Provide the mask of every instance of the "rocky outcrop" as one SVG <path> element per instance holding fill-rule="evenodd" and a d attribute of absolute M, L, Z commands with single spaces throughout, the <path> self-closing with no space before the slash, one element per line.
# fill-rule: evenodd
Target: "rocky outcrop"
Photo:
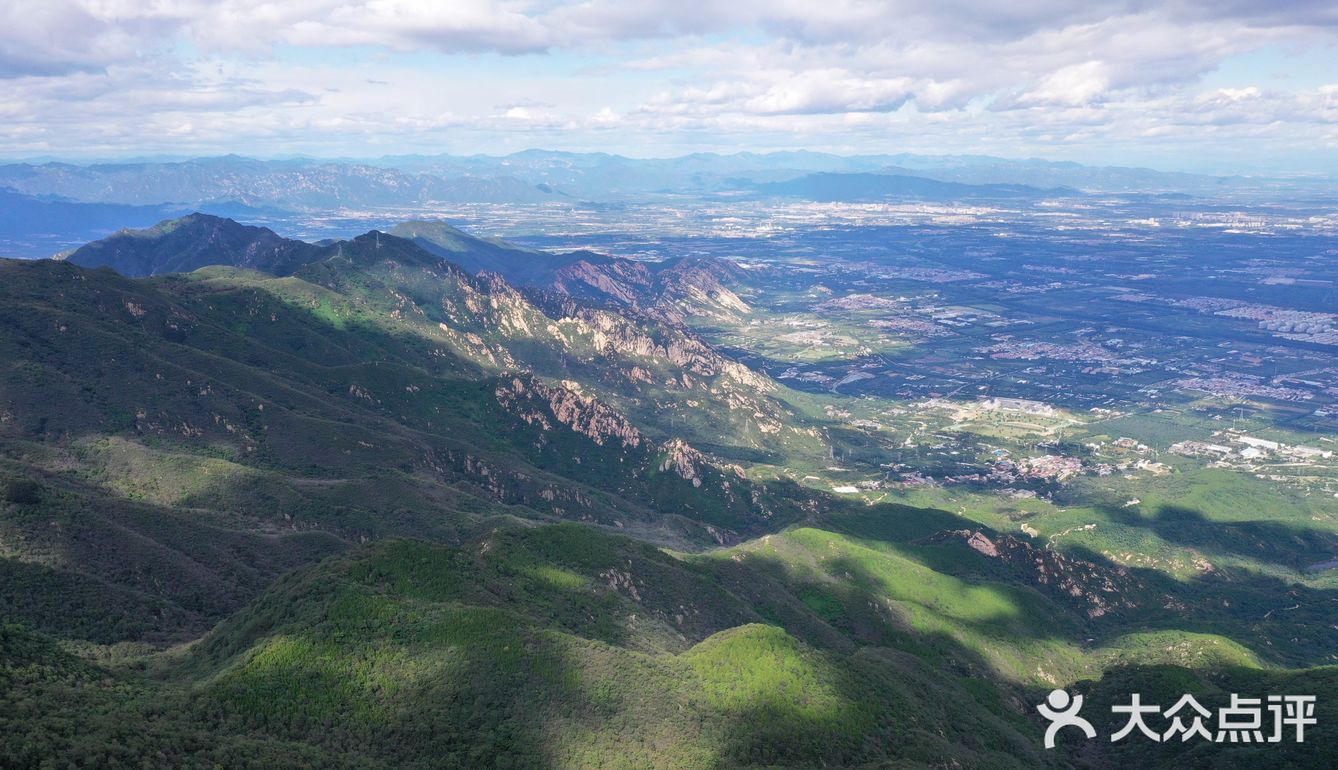
<path fill-rule="evenodd" d="M 941 531 L 923 540 L 923 544 L 962 543 L 984 558 L 1000 560 L 1021 577 L 1042 590 L 1078 607 L 1094 620 L 1113 612 L 1135 609 L 1139 606 L 1135 597 L 1146 594 L 1146 586 L 1123 567 L 1102 565 L 1070 557 L 1051 549 L 1037 546 L 1025 540 L 1006 534 L 991 537 L 980 531 L 963 529 Z"/>
<path fill-rule="evenodd" d="M 675 438 L 666 442 L 660 447 L 661 455 L 659 466 L 660 471 L 665 472 L 672 471 L 695 487 L 701 487 L 703 474 L 709 465 L 707 458 L 699 451 L 693 448 L 681 439 Z"/>
<path fill-rule="evenodd" d="M 530 425 L 539 425 L 545 432 L 554 429 L 555 425 L 562 425 L 602 446 L 608 443 L 618 443 L 625 449 L 636 448 L 642 445 L 644 437 L 623 415 L 597 399 L 567 388 L 550 386 L 538 381 L 514 377 L 497 386 L 495 393 L 498 403 Z"/>
<path fill-rule="evenodd" d="M 690 317 L 704 317 L 737 322 L 740 316 L 751 312 L 751 308 L 728 287 L 741 281 L 741 269 L 732 262 L 712 257 L 686 257 L 658 262 L 648 262 L 583 252 L 565 255 L 575 260 L 540 281 L 530 283 L 533 287 L 584 300 L 593 300 L 610 307 L 632 310 L 660 321 L 680 326 Z"/>
<path fill-rule="evenodd" d="M 763 393 L 771 391 L 774 387 L 770 380 L 745 366 L 723 356 L 710 346 L 685 331 L 667 328 L 654 337 L 621 315 L 600 310 L 578 309 L 564 320 L 576 325 L 578 330 L 589 334 L 597 351 L 603 354 L 616 354 L 623 357 L 659 359 L 676 368 L 704 378 L 721 376 L 735 383 Z"/>
<path fill-rule="evenodd" d="M 645 263 L 629 260 L 606 260 L 598 262 L 582 259 L 558 271 L 547 288 L 564 295 L 612 300 L 619 305 L 630 307 L 643 307 L 652 286 L 653 278 Z"/>
<path fill-rule="evenodd" d="M 586 494 L 576 487 L 568 484 L 554 484 L 468 451 L 452 449 L 439 452 L 427 451 L 420 463 L 420 470 L 453 483 L 466 483 L 477 493 L 490 500 L 509 505 L 520 505 L 564 518 L 613 524 L 612 511 L 603 510 Z"/>
<path fill-rule="evenodd" d="M 751 308 L 728 287 L 738 284 L 742 277 L 740 268 L 732 262 L 711 257 L 701 258 L 681 258 L 670 263 L 656 275 L 658 289 L 657 306 L 667 313 L 676 313 L 681 316 L 700 316 L 737 323 L 739 316 L 751 313 Z"/>
<path fill-rule="evenodd" d="M 777 387 L 769 378 L 722 354 L 690 331 L 632 308 L 614 310 L 553 291 L 521 290 L 501 274 L 484 270 L 472 274 L 402 238 L 376 232 L 332 245 L 332 259 L 305 267 L 298 276 L 340 295 L 342 319 L 382 314 L 402 332 L 425 338 L 440 349 L 433 357 L 458 371 L 551 383 L 579 380 L 588 393 L 653 433 L 682 436 L 695 445 L 733 443 L 762 450 L 793 427 L 794 413 L 772 396 Z M 705 260 L 681 260 L 666 268 L 592 254 L 575 262 L 564 276 L 610 282 L 609 291 L 637 290 L 660 275 L 696 276 L 682 285 L 704 286 L 737 268 Z M 602 437 L 606 429 L 599 418 L 581 418 L 588 405 L 571 395 L 567 402 L 522 410 L 530 424 L 548 423 L 544 430 L 561 424 Z M 489 242 L 488 248 L 506 250 Z"/>

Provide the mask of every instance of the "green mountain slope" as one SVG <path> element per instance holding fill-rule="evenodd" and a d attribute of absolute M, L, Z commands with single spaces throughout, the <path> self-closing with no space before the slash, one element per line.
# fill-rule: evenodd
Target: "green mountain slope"
<path fill-rule="evenodd" d="M 303 269 L 304 280 L 219 269 L 145 282 L 58 262 L 0 263 L 0 354 L 0 448 L 10 460 L 5 482 L 34 488 L 3 503 L 7 580 L 0 594 L 16 618 L 50 632 L 105 642 L 189 637 L 234 610 L 282 570 L 362 540 L 400 534 L 455 540 L 496 516 L 581 519 L 682 543 L 729 540 L 800 516 L 783 484 L 768 492 L 677 439 L 652 436 L 594 393 L 538 375 L 570 376 L 573 371 L 603 371 L 613 396 L 633 394 L 619 372 L 642 362 L 648 371 L 667 371 L 677 355 L 703 379 L 661 391 L 710 399 L 712 375 L 756 399 L 767 398 L 750 374 L 697 347 L 662 348 L 627 320 L 604 314 L 607 332 L 567 320 L 565 332 L 503 283 L 482 283 L 399 239 L 374 235 L 334 247 L 331 258 Z M 124 622 L 99 615 L 102 602 L 149 620 Z M 627 350 L 602 352 L 595 339 L 620 333 Z M 78 612 L 53 597 L 81 596 Z"/>
<path fill-rule="evenodd" d="M 439 222 L 409 222 L 395 228 L 413 241 L 375 232 L 356 239 L 318 246 L 284 239 L 263 228 L 246 227 L 229 220 L 196 214 L 142 231 L 130 231 L 84 246 L 68 258 L 77 264 L 107 266 L 131 276 L 187 271 L 210 265 L 253 269 L 268 275 L 298 276 L 303 282 L 277 281 L 230 274 L 220 280 L 244 283 L 302 305 L 337 325 L 347 321 L 450 342 L 451 353 L 491 371 L 527 370 L 554 381 L 600 386 L 595 394 L 652 428 L 661 440 L 679 435 L 694 445 L 737 446 L 746 454 L 777 445 L 816 456 L 826 451 L 808 425 L 792 431 L 796 414 L 770 396 L 778 387 L 713 350 L 681 327 L 685 316 L 717 309 L 728 314 L 748 308 L 722 284 L 737 277 L 737 270 L 718 260 L 682 259 L 657 266 L 585 253 L 559 255 L 525 249 L 502 241 L 474 237 Z M 612 271 L 599 277 L 594 294 L 576 288 L 589 259 Z M 542 297 L 522 295 L 511 283 L 552 291 Z"/>
<path fill-rule="evenodd" d="M 25 719 L 20 746 L 41 747 L 42 755 L 69 758 L 115 745 L 117 760 L 130 767 L 149 756 L 186 765 L 225 756 L 242 766 L 301 760 L 315 766 L 484 767 L 1055 767 L 1324 766 L 1323 741 L 1332 733 L 1334 670 L 1284 673 L 1224 661 L 1207 676 L 1153 656 L 1078 687 L 1090 696 L 1088 712 L 1109 735 L 1108 705 L 1136 690 L 1161 701 L 1188 691 L 1217 706 L 1229 692 L 1320 692 L 1321 711 L 1307 743 L 1249 747 L 1137 743 L 1093 751 L 1070 739 L 1050 753 L 1040 748 L 1041 725 L 1030 713 L 1050 685 L 1025 683 L 995 667 L 1000 654 L 1028 657 L 1027 667 L 1059 660 L 1059 646 L 1029 650 L 1017 640 L 1062 636 L 1075 619 L 1029 591 L 999 583 L 957 584 L 891 554 L 884 587 L 863 581 L 881 573 L 872 561 L 866 578 L 822 577 L 808 568 L 825 560 L 850 572 L 855 545 L 832 533 L 799 532 L 740 550 L 680 559 L 626 538 L 571 524 L 497 531 L 456 547 L 392 539 L 290 575 L 189 649 L 154 660 L 144 674 L 117 663 L 92 666 L 29 634 L 11 629 L 0 635 L 10 702 Z M 834 612 L 833 578 L 866 610 Z M 87 734 L 69 731 L 68 720 L 92 708 L 102 714 Z M 115 729 L 118 719 L 146 719 L 152 728 L 129 737 Z M 973 634 L 988 641 L 978 651 L 962 641 Z"/>
<path fill-rule="evenodd" d="M 488 272 L 495 273 L 519 285 L 539 286 L 549 282 L 556 272 L 576 261 L 571 255 L 557 254 L 526 248 L 498 239 L 476 237 L 440 221 L 426 220 L 410 220 L 390 228 L 387 233 L 410 241 L 426 251 L 451 262 L 471 273 Z"/>
<path fill-rule="evenodd" d="M 716 583 L 708 566 L 685 563 L 638 543 L 571 526 L 496 533 L 459 549 L 409 542 L 388 542 L 290 577 L 158 673 L 150 684 L 122 679 L 127 692 L 113 707 L 135 714 L 155 692 L 179 712 L 159 719 L 157 733 L 140 739 L 141 752 L 181 752 L 166 737 L 201 727 L 230 752 L 253 751 L 252 761 L 281 756 L 293 746 L 395 767 L 717 767 L 851 765 L 897 759 L 909 766 L 929 766 L 952 756 L 968 766 L 1037 767 L 1047 763 L 1034 746 L 1032 724 L 1006 707 L 1000 690 L 980 679 L 928 667 L 922 660 L 890 649 L 862 651 L 848 644 L 811 641 L 768 623 Z M 60 704 L 31 705 L 41 727 L 28 740 L 58 746 L 65 755 L 78 751 L 78 742 L 56 733 Z M 91 674 L 80 685 L 78 698 L 108 701 L 107 684 Z M 50 650 L 45 666 L 73 665 Z"/>
<path fill-rule="evenodd" d="M 107 238 L 87 244 L 61 257 L 76 264 L 89 267 L 109 267 L 126 276 L 142 276 L 191 271 L 209 265 L 227 265 L 258 270 L 279 275 L 289 274 L 321 253 L 320 248 L 300 241 L 284 238 L 266 228 L 241 225 L 230 219 L 195 213 L 185 217 L 165 221 L 145 230 L 123 230 Z"/>
<path fill-rule="evenodd" d="M 819 409 L 711 347 L 668 317 L 567 293 L 522 291 L 497 274 L 475 274 L 405 238 L 377 232 L 311 250 L 282 275 L 224 265 L 137 280 L 63 261 L 0 263 L 0 766 L 367 767 L 1151 767 L 1324 766 L 1334 713 L 1332 591 L 1246 570 L 1178 577 L 991 529 L 946 511 L 831 496 L 790 483 L 749 478 L 748 462 L 816 468 L 832 462 Z M 1056 685 L 1088 693 L 1095 718 L 1133 690 L 1169 697 L 1191 691 L 1218 705 L 1231 694 L 1318 693 L 1321 721 L 1310 743 L 1254 746 L 1065 743 L 1047 753 L 1034 707 Z M 141 236 L 149 258 L 167 257 L 198 223 Z M 196 244 L 206 257 L 237 261 L 239 252 Z"/>
<path fill-rule="evenodd" d="M 736 321 L 751 308 L 728 287 L 741 281 L 740 269 L 727 261 L 706 257 L 679 257 L 657 262 L 651 262 L 615 257 L 587 250 L 553 253 L 524 248 L 501 240 L 476 238 L 440 221 L 413 220 L 394 226 L 388 233 L 411 240 L 427 251 L 459 265 L 471 273 L 494 272 L 515 285 L 550 291 L 564 297 L 620 309 L 629 309 L 662 321 L 680 324 L 688 317 L 699 316 Z"/>

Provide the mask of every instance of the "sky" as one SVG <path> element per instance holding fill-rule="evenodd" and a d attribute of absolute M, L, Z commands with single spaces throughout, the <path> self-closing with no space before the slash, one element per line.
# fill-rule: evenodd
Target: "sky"
<path fill-rule="evenodd" d="M 0 0 L 0 157 L 88 159 L 237 153 L 257 157 L 372 157 L 413 153 L 504 154 L 528 148 L 613 152 L 641 158 L 689 153 L 806 149 L 851 154 L 982 154 L 1221 173 L 1338 173 L 1338 4 L 1332 0 L 1256 2 L 1245 0 L 998 0 L 714 0 L 518 0 L 509 3 L 474 0 Z"/>

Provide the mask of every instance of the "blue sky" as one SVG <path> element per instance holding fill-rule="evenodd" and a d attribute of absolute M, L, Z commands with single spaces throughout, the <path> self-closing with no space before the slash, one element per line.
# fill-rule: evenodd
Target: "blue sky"
<path fill-rule="evenodd" d="M 1275 173 L 1338 172 L 1338 6 L 1331 2 L 1276 3 L 1126 0 L 977 2 L 973 0 L 738 0 L 728 3 L 681 0 L 518 0 L 514 2 L 390 0 L 153 0 L 0 0 L 0 156 L 90 158 L 237 153 L 263 157 L 303 155 L 357 157 L 410 153 L 502 154 L 531 147 L 611 151 L 636 156 L 801 148 L 847 153 L 975 153 L 1216 172 Z"/>

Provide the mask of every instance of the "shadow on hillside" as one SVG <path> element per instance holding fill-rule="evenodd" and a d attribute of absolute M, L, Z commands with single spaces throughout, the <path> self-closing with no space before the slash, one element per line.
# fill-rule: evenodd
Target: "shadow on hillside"
<path fill-rule="evenodd" d="M 0 538 L 10 552 L 0 563 L 0 615 L 60 638 L 110 644 L 123 641 L 144 641 L 163 644 L 192 639 L 257 596 L 281 573 L 340 551 L 345 545 L 331 535 L 318 532 L 263 533 L 231 530 L 221 518 L 109 496 L 99 487 L 29 469 L 35 493 L 32 499 L 21 503 L 0 502 Z"/>
<path fill-rule="evenodd" d="M 684 562 L 636 542 L 569 525 L 488 537 L 482 546 L 452 549 L 422 544 L 378 544 L 374 551 L 342 556 L 301 576 L 290 578 L 191 652 L 210 661 L 192 674 L 209 683 L 194 698 L 202 719 L 226 731 L 259 731 L 340 751 L 362 751 L 396 765 L 428 760 L 440 767 L 561 767 L 618 759 L 636 766 L 699 768 L 762 764 L 846 766 L 895 758 L 930 762 L 953 756 L 964 766 L 981 766 L 989 756 L 1002 766 L 1037 767 L 1047 764 L 1025 710 L 1034 693 L 993 682 L 991 665 L 944 634 L 911 632 L 873 607 L 872 576 L 855 575 L 837 600 L 850 607 L 855 625 L 833 626 L 806 603 L 805 582 L 780 561 L 749 555 L 739 561 L 701 557 Z M 656 621 L 688 633 L 682 652 L 645 652 L 636 637 Z M 595 590 L 552 569 L 613 582 L 613 590 Z M 777 637 L 751 621 L 775 624 L 813 648 Z M 539 585 L 532 576 L 552 575 Z"/>
<path fill-rule="evenodd" d="M 338 314 L 320 304 L 320 290 L 313 288 L 312 306 L 270 294 L 267 278 L 256 282 L 244 275 L 228 281 L 172 276 L 145 282 L 106 277 L 112 288 L 78 285 L 34 313 L 14 311 L 16 360 L 27 360 L 38 373 L 17 404 L 15 426 L 39 426 L 28 439 L 74 441 L 97 435 L 137 436 L 209 455 L 221 455 L 249 468 L 324 482 L 355 475 L 362 486 L 388 490 L 414 473 L 430 477 L 433 495 L 450 496 L 447 487 L 461 484 L 466 493 L 505 506 L 525 505 L 543 515 L 596 520 L 611 527 L 632 517 L 643 531 L 668 520 L 660 539 L 679 543 L 690 530 L 684 516 L 747 533 L 769 526 L 746 495 L 713 494 L 666 476 L 652 487 L 608 447 L 568 442 L 557 449 L 527 433 L 521 420 L 499 408 L 488 381 L 478 367 L 442 349 L 445 343 L 425 332 Z M 293 503 L 293 513 L 352 538 L 384 536 L 381 519 L 406 520 L 404 512 L 429 508 L 443 516 L 452 513 L 409 493 L 372 510 L 321 494 L 299 494 L 270 487 L 278 504 Z M 241 500 L 258 486 L 228 479 L 207 482 L 208 490 L 184 502 Z M 696 544 L 711 542 L 709 532 L 697 526 Z M 564 499 L 545 498 L 564 485 Z"/>
<path fill-rule="evenodd" d="M 1090 563 L 1103 572 L 1128 575 L 1140 586 L 1136 609 L 1123 609 L 1095 619 L 1082 619 L 1080 626 L 1091 636 L 1109 640 L 1122 634 L 1150 630 L 1173 630 L 1222 635 L 1248 648 L 1263 660 L 1290 666 L 1309 666 L 1333 663 L 1333 651 L 1338 648 L 1338 631 L 1331 622 L 1338 603 L 1338 590 L 1314 588 L 1266 574 L 1235 568 L 1225 573 L 1209 572 L 1181 581 L 1155 569 L 1123 566 L 1090 549 L 1070 546 L 1061 553 Z M 1000 533 L 944 511 L 883 505 L 866 508 L 837 508 L 822 519 L 824 527 L 890 545 L 903 555 L 943 573 L 976 580 L 1008 580 L 1041 591 L 1034 573 L 1016 569 L 962 547 L 955 556 L 939 547 L 926 547 L 913 542 L 943 530 L 978 530 L 995 539 Z M 1196 515 L 1192 520 L 1205 527 L 1216 526 Z M 1051 602 L 1064 598 L 1052 593 Z"/>
<path fill-rule="evenodd" d="M 1106 506 L 1101 509 L 1108 518 L 1131 528 L 1149 530 L 1166 542 L 1198 550 L 1211 557 L 1217 554 L 1242 557 L 1303 572 L 1311 564 L 1338 558 L 1338 536 L 1312 528 L 1275 521 L 1244 521 L 1214 522 L 1197 510 L 1179 506 L 1161 506 L 1152 516 L 1144 516 L 1132 508 Z"/>
<path fill-rule="evenodd" d="M 1187 693 L 1193 693 L 1201 704 L 1212 711 L 1229 706 L 1234 692 L 1243 698 L 1299 694 L 1317 695 L 1315 710 L 1316 723 L 1305 728 L 1304 742 L 1296 743 L 1294 728 L 1287 728 L 1280 742 L 1260 744 L 1170 740 L 1159 743 L 1137 737 L 1102 746 L 1103 768 L 1250 768 L 1275 770 L 1334 767 L 1333 746 L 1338 735 L 1338 668 L 1309 669 L 1302 671 L 1263 670 L 1228 666 L 1212 672 L 1195 672 L 1177 666 L 1147 665 L 1122 667 L 1106 671 L 1099 681 L 1082 684 L 1087 698 L 1083 711 L 1093 716 L 1092 722 L 1101 735 L 1111 735 L 1124 726 L 1127 716 L 1111 714 L 1111 705 L 1128 705 L 1133 692 L 1140 693 L 1143 704 L 1160 704 L 1164 709 Z M 1078 757 L 1084 752 L 1084 745 L 1068 739 L 1060 745 Z M 1271 732 L 1273 715 L 1265 713 L 1263 725 Z"/>
<path fill-rule="evenodd" d="M 574 525 L 497 533 L 464 548 L 382 542 L 373 553 L 402 552 L 398 560 L 377 562 L 367 551 L 336 557 L 307 578 L 293 576 L 228 625 L 234 638 L 198 675 L 211 679 L 210 696 L 196 695 L 203 719 L 227 731 L 259 731 L 340 751 L 364 751 L 396 765 L 431 756 L 441 766 L 490 766 L 518 757 L 524 767 L 563 767 L 582 757 L 628 756 L 647 766 L 671 756 L 683 767 L 735 766 L 750 763 L 816 765 L 953 757 L 964 766 L 1040 766 L 1062 758 L 1042 752 L 1031 709 L 1047 688 L 1017 684 L 1034 681 L 1037 663 L 1065 679 L 1064 661 L 1045 659 L 1047 642 L 1075 644 L 1092 629 L 1113 635 L 1132 627 L 1095 623 L 1053 607 L 1030 586 L 980 577 L 966 558 L 954 570 L 966 584 L 993 585 L 998 607 L 974 607 L 974 594 L 942 595 L 889 602 L 888 580 L 921 580 L 914 573 L 875 573 L 860 560 L 844 554 L 819 566 L 804 555 L 826 553 L 820 542 L 808 542 L 807 551 L 771 554 L 750 549 L 678 560 L 648 546 Z M 895 556 L 913 560 L 931 550 L 904 540 L 956 518 L 941 512 L 929 522 L 902 522 L 881 531 Z M 744 634 L 715 635 L 751 621 L 776 625 L 814 649 L 796 651 Z M 656 623 L 683 631 L 692 647 L 677 655 L 648 650 L 637 638 Z M 911 613 L 907 600 L 953 617 L 960 631 L 952 633 Z M 720 684 L 705 688 L 683 667 L 695 658 Z M 212 671 L 230 661 L 243 666 L 215 679 Z M 1205 625 L 1191 614 L 1177 629 Z M 198 655 L 218 647 L 208 639 L 195 648 Z M 1230 628 L 1203 628 L 1232 637 Z M 351 577 L 355 591 L 339 588 Z"/>

